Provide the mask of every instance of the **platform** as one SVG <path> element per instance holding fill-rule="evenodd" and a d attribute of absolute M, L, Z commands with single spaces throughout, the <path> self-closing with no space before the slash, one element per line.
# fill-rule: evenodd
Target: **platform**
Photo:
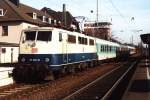
<path fill-rule="evenodd" d="M 121 100 L 150 100 L 150 60 L 145 60 L 147 59 L 143 60 L 138 65 L 134 75 L 130 84 L 127 91 L 123 97 L 123 99 Z"/>

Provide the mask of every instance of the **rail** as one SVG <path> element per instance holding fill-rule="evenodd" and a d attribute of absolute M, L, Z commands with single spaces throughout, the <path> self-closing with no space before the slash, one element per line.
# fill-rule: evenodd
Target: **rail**
<path fill-rule="evenodd" d="M 107 73 L 102 76 L 98 78 L 94 81 L 88 84 L 77 91 L 71 94 L 64 98 L 62 99 L 65 100 L 69 100 L 69 98 L 73 97 L 73 96 L 78 94 L 85 89 L 92 85 L 98 81 L 99 81 L 103 78 L 112 73 L 121 67 L 123 66 L 120 66 L 116 68 Z"/>
<path fill-rule="evenodd" d="M 128 73 L 135 65 L 137 62 L 136 60 L 125 73 L 118 79 L 112 87 L 113 88 L 110 88 L 106 94 L 100 99 L 102 100 L 107 100 L 108 98 L 114 90 L 123 79 Z"/>

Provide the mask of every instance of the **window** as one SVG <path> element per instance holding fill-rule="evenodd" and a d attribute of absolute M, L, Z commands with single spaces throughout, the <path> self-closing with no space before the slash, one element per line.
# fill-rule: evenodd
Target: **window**
<path fill-rule="evenodd" d="M 59 33 L 59 40 L 61 43 L 62 39 L 62 33 Z"/>
<path fill-rule="evenodd" d="M 81 44 L 87 45 L 88 44 L 87 39 L 87 38 L 82 37 L 78 37 L 78 43 Z"/>
<path fill-rule="evenodd" d="M 94 40 L 90 39 L 89 41 L 89 45 L 94 45 Z"/>
<path fill-rule="evenodd" d="M 68 35 L 68 42 L 71 43 L 76 43 L 76 36 L 70 35 Z"/>
<path fill-rule="evenodd" d="M 54 24 L 54 20 L 51 20 L 51 24 Z"/>
<path fill-rule="evenodd" d="M 36 31 L 26 31 L 28 32 L 23 32 L 25 33 L 25 37 L 27 37 L 24 39 L 29 40 L 35 40 L 36 35 Z"/>
<path fill-rule="evenodd" d="M 48 18 L 48 21 L 50 25 L 51 23 L 51 18 Z"/>
<path fill-rule="evenodd" d="M 50 31 L 39 31 L 37 36 L 37 40 L 44 41 L 51 41 L 52 36 L 52 32 Z"/>
<path fill-rule="evenodd" d="M 103 45 L 101 45 L 101 52 L 103 52 Z"/>
<path fill-rule="evenodd" d="M 4 14 L 3 9 L 0 9 L 0 16 L 4 16 Z"/>
<path fill-rule="evenodd" d="M 8 36 L 8 26 L 2 26 L 2 36 Z"/>
<path fill-rule="evenodd" d="M 112 52 L 112 46 L 110 46 L 109 51 Z"/>
<path fill-rule="evenodd" d="M 6 53 L 6 48 L 2 48 L 1 51 L 3 54 Z"/>
<path fill-rule="evenodd" d="M 110 46 L 106 45 L 106 52 L 109 52 L 109 47 Z"/>
<path fill-rule="evenodd" d="M 105 45 L 105 48 L 104 52 L 107 52 L 107 45 Z"/>
<path fill-rule="evenodd" d="M 46 22 L 46 16 L 43 16 L 43 22 Z"/>
<path fill-rule="evenodd" d="M 57 20 L 54 20 L 54 25 L 58 24 L 57 23 Z"/>
<path fill-rule="evenodd" d="M 33 19 L 37 19 L 37 14 L 35 13 L 33 13 Z"/>
<path fill-rule="evenodd" d="M 82 37 L 78 37 L 78 43 L 81 44 L 82 44 Z"/>
<path fill-rule="evenodd" d="M 84 44 L 87 45 L 87 38 L 84 38 Z"/>

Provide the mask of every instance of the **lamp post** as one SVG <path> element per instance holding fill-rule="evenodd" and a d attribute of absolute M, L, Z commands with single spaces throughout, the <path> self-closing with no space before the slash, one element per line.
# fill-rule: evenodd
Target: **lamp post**
<path fill-rule="evenodd" d="M 98 0 L 97 1 L 97 5 L 95 6 L 97 6 L 96 10 L 97 8 L 96 13 L 96 21 L 98 24 L 98 10 L 99 12 L 98 7 L 99 6 L 98 3 L 99 3 Z"/>
<path fill-rule="evenodd" d="M 132 30 L 133 33 L 137 33 L 140 34 L 138 33 L 144 31 L 142 29 L 138 29 L 136 30 Z M 132 46 L 133 44 L 133 40 L 134 38 L 132 33 L 131 40 Z"/>

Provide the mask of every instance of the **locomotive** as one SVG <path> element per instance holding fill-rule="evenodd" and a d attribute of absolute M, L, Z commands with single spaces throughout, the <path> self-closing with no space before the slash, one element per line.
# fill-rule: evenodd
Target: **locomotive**
<path fill-rule="evenodd" d="M 61 29 L 52 27 L 33 27 L 35 28 L 31 28 L 23 30 L 22 33 L 20 41 L 19 50 L 19 56 L 18 61 L 19 65 L 14 68 L 13 71 L 13 79 L 17 82 L 31 82 L 48 79 L 51 77 L 53 79 L 58 77 L 59 73 L 65 73 L 74 72 L 79 69 L 84 69 L 88 67 L 92 67 L 96 65 L 101 60 L 114 58 L 118 55 L 116 55 L 116 51 L 120 49 L 120 44 L 108 41 L 93 37 L 82 34 L 78 32 Z"/>

